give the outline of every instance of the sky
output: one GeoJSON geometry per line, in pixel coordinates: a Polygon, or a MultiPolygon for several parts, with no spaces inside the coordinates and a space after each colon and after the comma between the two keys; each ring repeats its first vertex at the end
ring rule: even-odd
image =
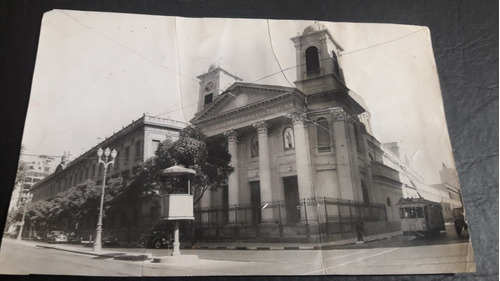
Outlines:
{"type": "MultiPolygon", "coordinates": [[[[43,18],[30,99],[23,138],[24,153],[60,156],[68,150],[76,157],[145,114],[189,122],[197,108],[199,83],[197,76],[206,72],[211,64],[218,65],[248,82],[294,87],[296,76],[295,50],[291,38],[301,33],[312,21],[187,18],[62,10],[54,10],[46,13],[43,18]]],[[[364,99],[370,113],[374,136],[381,142],[398,142],[410,159],[416,154],[410,165],[429,184],[440,183],[439,172],[443,163],[450,167],[455,167],[446,126],[442,101],[429,30],[422,26],[383,24],[321,22],[344,49],[338,58],[348,87],[364,99]]]]}

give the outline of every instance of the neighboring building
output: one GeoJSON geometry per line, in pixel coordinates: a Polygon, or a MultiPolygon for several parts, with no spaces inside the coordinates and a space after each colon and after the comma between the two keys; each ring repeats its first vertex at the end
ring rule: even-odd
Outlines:
{"type": "Polygon", "coordinates": [[[53,174],[39,182],[30,189],[33,194],[33,201],[51,198],[61,191],[88,180],[93,180],[98,184],[102,183],[102,165],[99,166],[97,160],[97,151],[100,147],[104,149],[108,147],[118,151],[118,155],[113,166],[108,171],[107,177],[112,178],[121,177],[125,179],[135,173],[142,163],[154,155],[159,144],[169,136],[175,140],[179,132],[185,125],[184,123],[168,119],[144,115],[144,116],[135,121],[70,162],[67,161],[68,156],[65,154],[62,158],[60,163],[53,174]]]}
{"type": "Polygon", "coordinates": [[[441,201],[444,209],[446,208],[447,212],[445,216],[445,220],[450,221],[460,217],[464,217],[464,212],[458,176],[456,169],[450,168],[448,168],[444,163],[440,171],[441,183],[432,186],[441,191],[442,199],[441,201]]]}
{"type": "Polygon", "coordinates": [[[463,209],[462,198],[460,188],[459,180],[457,171],[453,168],[449,168],[443,163],[442,170],[441,168],[440,175],[441,179],[443,188],[445,188],[448,193],[450,201],[449,202],[453,210],[454,209],[463,209]]]}
{"type": "Polygon", "coordinates": [[[316,23],[305,29],[301,35],[292,38],[296,51],[297,79],[296,88],[240,82],[239,78],[218,67],[211,66],[206,74],[200,76],[200,109],[190,123],[201,129],[208,137],[227,143],[235,170],[230,176],[225,187],[218,191],[205,193],[196,211],[196,222],[199,239],[229,239],[311,241],[318,241],[321,234],[323,241],[329,241],[355,237],[357,223],[363,220],[365,235],[391,235],[401,233],[397,202],[403,197],[401,180],[398,171],[384,164],[384,148],[370,133],[369,114],[363,101],[347,88],[338,56],[343,49],[324,26],[316,23]],[[226,81],[233,80],[233,84],[225,89],[226,81]]]}
{"type": "Polygon", "coordinates": [[[17,201],[17,205],[18,205],[25,201],[30,190],[32,186],[49,175],[54,172],[58,161],[60,157],[53,156],[39,155],[21,155],[20,161],[23,161],[25,169],[26,169],[24,178],[21,184],[20,195],[17,201]]]}
{"type": "Polygon", "coordinates": [[[458,175],[455,169],[447,168],[443,163],[443,168],[440,172],[442,183],[438,184],[426,184],[422,178],[415,172],[411,169],[410,164],[406,156],[401,150],[397,143],[387,143],[383,145],[386,149],[386,164],[399,172],[401,176],[401,181],[403,184],[403,194],[404,198],[420,198],[441,204],[445,221],[450,221],[454,220],[455,212],[459,213],[463,212],[459,185],[458,180],[458,175]]]}
{"type": "MultiPolygon", "coordinates": [[[[102,184],[103,176],[103,165],[98,165],[97,150],[101,148],[117,149],[118,154],[113,165],[108,168],[107,179],[121,177],[126,179],[135,173],[146,160],[154,156],[159,144],[168,137],[175,141],[178,137],[179,132],[185,127],[185,123],[168,119],[144,115],[138,119],[70,162],[68,160],[68,155],[63,156],[54,173],[33,185],[30,190],[33,195],[33,202],[52,198],[58,193],[91,179],[98,184],[102,184]]],[[[105,230],[110,231],[123,232],[126,227],[129,232],[122,235],[121,240],[131,240],[140,234],[144,228],[149,227],[159,219],[159,211],[157,207],[142,204],[139,199],[134,201],[128,208],[117,210],[108,214],[108,222],[105,226],[105,230]],[[146,225],[142,227],[143,218],[147,218],[146,225]],[[132,216],[134,219],[133,225],[130,224],[132,216]],[[130,231],[134,231],[134,235],[130,236],[130,231]],[[149,219],[152,215],[154,218],[149,219]],[[150,212],[154,212],[153,216],[150,212]],[[128,239],[122,237],[130,237],[128,239]]],[[[59,230],[75,230],[92,235],[95,231],[97,218],[90,216],[82,216],[79,221],[71,221],[65,220],[58,222],[55,227],[59,230]]]]}
{"type": "MultiPolygon", "coordinates": [[[[10,203],[9,211],[14,211],[24,206],[23,203],[29,200],[30,192],[31,187],[45,177],[54,172],[55,168],[60,157],[43,155],[25,155],[21,154],[19,161],[19,163],[24,171],[24,176],[21,182],[14,187],[10,203]]],[[[19,229],[21,222],[18,221],[10,225],[6,225],[7,233],[13,233],[19,229]]]]}

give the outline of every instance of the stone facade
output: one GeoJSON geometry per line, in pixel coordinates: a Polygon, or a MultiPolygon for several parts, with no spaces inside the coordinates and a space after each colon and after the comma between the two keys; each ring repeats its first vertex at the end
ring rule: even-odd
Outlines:
{"type": "MultiPolygon", "coordinates": [[[[53,173],[33,185],[29,191],[33,194],[32,201],[51,199],[58,193],[89,180],[102,184],[103,176],[103,165],[98,165],[97,150],[101,148],[116,149],[118,153],[113,165],[108,166],[107,180],[120,177],[126,179],[134,174],[145,161],[154,156],[158,145],[168,137],[175,141],[181,129],[185,127],[185,123],[163,118],[144,115],[75,159],[69,162],[66,154],[62,159],[61,163],[53,173]]],[[[143,230],[152,226],[158,222],[160,214],[159,206],[156,202],[149,200],[134,200],[116,207],[108,214],[104,230],[112,233],[122,242],[135,244],[143,230]]],[[[88,239],[94,235],[97,221],[96,217],[84,215],[77,221],[71,221],[63,219],[50,227],[65,231],[77,231],[84,239],[88,239]]]]}
{"type": "MultiPolygon", "coordinates": [[[[383,147],[369,132],[369,115],[362,100],[357,96],[349,94],[338,58],[341,47],[324,27],[316,23],[304,30],[303,34],[293,38],[297,55],[297,75],[296,88],[248,83],[237,81],[227,88],[211,90],[221,93],[212,101],[204,104],[190,122],[199,128],[209,137],[226,143],[232,158],[231,162],[235,170],[228,180],[227,187],[204,195],[199,206],[197,221],[201,238],[230,238],[265,239],[282,238],[314,240],[322,233],[333,239],[353,236],[354,224],[359,220],[365,221],[371,228],[372,234],[391,233],[399,231],[397,202],[402,197],[402,185],[398,172],[383,163],[383,147]]],[[[226,70],[211,67],[205,76],[217,77],[226,70]]]]}
{"type": "Polygon", "coordinates": [[[66,157],[64,157],[54,173],[33,185],[30,191],[33,195],[32,201],[45,199],[49,199],[54,196],[59,192],[88,180],[92,180],[99,184],[102,183],[102,166],[97,165],[97,150],[102,147],[103,149],[107,147],[118,150],[118,155],[114,164],[108,170],[108,178],[115,178],[120,177],[127,178],[132,175],[139,166],[146,160],[153,156],[159,144],[169,136],[175,140],[179,132],[185,125],[184,123],[162,118],[154,117],[145,115],[133,122],[99,144],[68,163],[66,157]]]}

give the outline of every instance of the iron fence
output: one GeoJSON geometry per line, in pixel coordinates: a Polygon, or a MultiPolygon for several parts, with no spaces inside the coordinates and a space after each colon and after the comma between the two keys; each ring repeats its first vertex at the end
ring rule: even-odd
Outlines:
{"type": "Polygon", "coordinates": [[[197,237],[203,239],[249,239],[261,237],[262,232],[262,212],[272,212],[272,221],[266,223],[267,236],[282,238],[302,235],[308,237],[314,232],[326,235],[352,233],[356,231],[356,225],[359,221],[368,222],[387,222],[387,215],[385,205],[330,198],[325,197],[320,199],[302,199],[292,204],[283,201],[267,202],[258,205],[254,204],[242,204],[195,209],[195,229],[197,237]]]}

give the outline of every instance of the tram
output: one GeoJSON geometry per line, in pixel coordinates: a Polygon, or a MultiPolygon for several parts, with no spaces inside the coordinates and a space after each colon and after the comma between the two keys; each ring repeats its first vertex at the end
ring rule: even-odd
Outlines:
{"type": "Polygon", "coordinates": [[[400,213],[401,223],[403,234],[413,234],[419,237],[429,237],[438,235],[441,230],[445,230],[445,226],[443,217],[441,204],[421,198],[403,198],[398,202],[400,213]]]}

